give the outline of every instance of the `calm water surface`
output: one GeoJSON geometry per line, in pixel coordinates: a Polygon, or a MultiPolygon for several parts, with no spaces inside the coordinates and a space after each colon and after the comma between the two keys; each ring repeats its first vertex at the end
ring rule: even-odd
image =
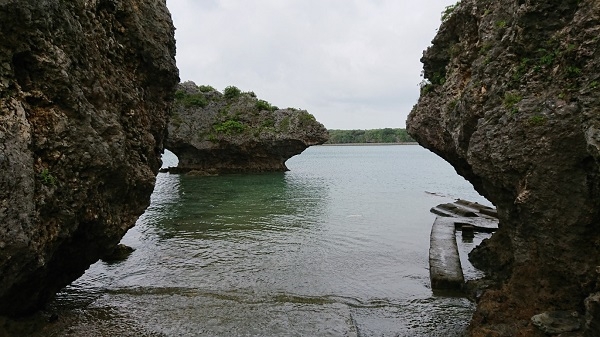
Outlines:
{"type": "MultiPolygon", "coordinates": [[[[49,336],[442,336],[460,336],[470,318],[474,306],[463,298],[434,297],[429,286],[428,265],[429,234],[434,217],[429,211],[432,206],[458,198],[489,204],[442,159],[416,145],[399,146],[330,146],[312,147],[288,161],[289,173],[199,177],[159,174],[151,205],[122,242],[136,249],[126,261],[112,264],[100,262],[92,266],[85,275],[61,292],[50,307],[61,318],[43,332],[49,336]]],[[[467,277],[475,277],[477,272],[470,268],[467,277]]],[[[173,157],[165,157],[167,164],[173,165],[173,157]]],[[[463,244],[463,250],[468,251],[473,244],[463,244]]]]}

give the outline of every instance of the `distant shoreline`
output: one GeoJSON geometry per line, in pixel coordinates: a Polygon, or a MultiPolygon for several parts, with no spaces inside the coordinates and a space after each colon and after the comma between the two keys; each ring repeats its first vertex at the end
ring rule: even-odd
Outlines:
{"type": "Polygon", "coordinates": [[[323,146],[376,146],[387,145],[385,146],[394,145],[420,145],[416,142],[402,142],[400,143],[348,143],[328,144],[320,144],[323,146]]]}

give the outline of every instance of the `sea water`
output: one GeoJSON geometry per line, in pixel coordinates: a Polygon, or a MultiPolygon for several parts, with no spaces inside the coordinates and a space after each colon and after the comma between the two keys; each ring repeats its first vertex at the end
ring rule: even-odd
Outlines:
{"type": "MultiPolygon", "coordinates": [[[[428,269],[429,234],[435,216],[428,211],[433,206],[460,198],[488,204],[448,163],[417,145],[392,146],[314,146],[286,162],[290,171],[283,173],[225,175],[211,177],[159,174],[150,206],[121,242],[136,249],[127,260],[116,263],[97,262],[78,280],[63,290],[48,309],[58,315],[58,321],[47,326],[38,335],[53,336],[445,336],[461,336],[475,306],[465,298],[435,296],[430,289],[428,269]]],[[[175,165],[176,158],[169,153],[164,157],[165,165],[175,165]]],[[[463,254],[481,239],[461,244],[463,254]]],[[[478,277],[477,271],[466,265],[467,278],[478,277]]]]}

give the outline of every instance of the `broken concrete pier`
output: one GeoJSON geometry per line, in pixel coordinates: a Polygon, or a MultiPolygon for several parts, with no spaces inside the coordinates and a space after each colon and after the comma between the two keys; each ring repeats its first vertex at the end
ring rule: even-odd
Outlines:
{"type": "Polygon", "coordinates": [[[437,217],[433,225],[430,237],[430,242],[429,259],[431,287],[435,290],[460,290],[464,282],[464,278],[455,237],[455,226],[453,218],[437,217]]]}
{"type": "Polygon", "coordinates": [[[490,233],[498,229],[498,220],[496,210],[491,207],[459,199],[452,203],[442,204],[432,208],[431,212],[438,215],[433,224],[430,239],[429,261],[430,269],[430,278],[432,290],[461,291],[464,283],[464,277],[456,240],[456,230],[462,230],[463,226],[471,232],[483,232],[490,233]]]}

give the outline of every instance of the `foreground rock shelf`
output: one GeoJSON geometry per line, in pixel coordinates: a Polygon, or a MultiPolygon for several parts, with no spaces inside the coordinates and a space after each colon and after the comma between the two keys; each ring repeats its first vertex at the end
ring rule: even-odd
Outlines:
{"type": "Polygon", "coordinates": [[[431,212],[438,215],[433,224],[430,239],[429,261],[431,286],[433,291],[461,291],[464,284],[464,277],[456,240],[456,230],[461,230],[464,236],[470,236],[474,232],[484,232],[489,233],[498,229],[498,220],[496,214],[496,210],[490,207],[458,199],[455,203],[442,204],[432,208],[431,212]]]}

